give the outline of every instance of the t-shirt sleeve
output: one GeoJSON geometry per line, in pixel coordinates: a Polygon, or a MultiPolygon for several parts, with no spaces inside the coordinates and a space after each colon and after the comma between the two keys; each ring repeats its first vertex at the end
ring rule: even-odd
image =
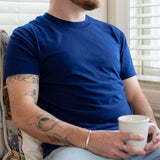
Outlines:
{"type": "Polygon", "coordinates": [[[7,48],[5,58],[4,75],[4,79],[8,77],[9,76],[17,74],[34,74],[39,75],[39,69],[38,56],[35,37],[33,35],[31,32],[23,27],[18,27],[20,28],[15,29],[13,33],[10,38],[7,48]]]}
{"type": "Polygon", "coordinates": [[[136,75],[136,71],[135,71],[133,63],[129,49],[127,42],[127,41],[124,34],[122,32],[121,47],[121,51],[120,55],[121,53],[121,59],[120,57],[121,63],[121,75],[120,75],[122,80],[132,77],[136,75]]]}

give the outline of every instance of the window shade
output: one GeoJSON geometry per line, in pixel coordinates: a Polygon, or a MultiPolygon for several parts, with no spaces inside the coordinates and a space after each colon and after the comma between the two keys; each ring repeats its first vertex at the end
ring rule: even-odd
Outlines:
{"type": "Polygon", "coordinates": [[[160,83],[160,0],[130,0],[129,3],[129,25],[129,40],[131,53],[135,67],[136,71],[137,71],[138,79],[142,80],[153,81],[159,81],[160,83]]]}
{"type": "Polygon", "coordinates": [[[41,15],[48,10],[49,4],[49,0],[0,0],[0,29],[2,29],[6,30],[9,35],[12,33],[13,29],[28,22],[33,19],[37,16],[41,15]]]}

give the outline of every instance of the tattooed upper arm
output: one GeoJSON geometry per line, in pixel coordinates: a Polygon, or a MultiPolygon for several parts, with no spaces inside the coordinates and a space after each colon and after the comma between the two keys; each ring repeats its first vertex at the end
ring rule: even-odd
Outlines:
{"type": "Polygon", "coordinates": [[[25,96],[29,96],[33,98],[35,105],[37,101],[37,91],[38,90],[34,89],[33,90],[25,92],[24,94],[25,96]]]}
{"type": "Polygon", "coordinates": [[[8,90],[12,90],[12,92],[14,92],[16,87],[16,89],[19,88],[20,92],[21,90],[21,95],[28,96],[26,97],[31,97],[36,105],[38,97],[38,89],[39,81],[39,77],[38,75],[28,74],[17,74],[15,75],[9,76],[6,81],[7,83],[7,87],[11,88],[8,90]],[[20,87],[22,88],[18,87],[21,83],[22,83],[24,84],[20,87]]]}
{"type": "Polygon", "coordinates": [[[15,74],[17,75],[10,76],[7,78],[7,82],[10,83],[14,82],[15,80],[19,81],[23,81],[27,83],[34,84],[39,84],[39,76],[38,75],[28,74],[15,74]]]}

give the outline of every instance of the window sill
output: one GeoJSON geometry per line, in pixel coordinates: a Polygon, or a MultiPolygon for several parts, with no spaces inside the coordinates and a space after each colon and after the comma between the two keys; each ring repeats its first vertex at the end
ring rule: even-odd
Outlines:
{"type": "Polygon", "coordinates": [[[155,76],[145,75],[141,76],[143,75],[137,75],[137,78],[140,83],[145,83],[149,84],[160,85],[160,76],[155,76]]]}

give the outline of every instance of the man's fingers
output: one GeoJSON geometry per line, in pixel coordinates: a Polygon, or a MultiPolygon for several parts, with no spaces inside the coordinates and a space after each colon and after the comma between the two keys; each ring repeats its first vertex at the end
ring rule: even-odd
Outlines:
{"type": "Polygon", "coordinates": [[[122,134],[121,138],[123,141],[132,140],[139,140],[140,141],[145,139],[146,138],[142,135],[134,133],[120,133],[122,134]]]}
{"type": "Polygon", "coordinates": [[[123,159],[118,156],[110,154],[109,155],[108,153],[106,158],[108,158],[117,160],[121,160],[123,159]]]}
{"type": "Polygon", "coordinates": [[[126,152],[119,150],[117,150],[115,154],[115,155],[121,159],[127,159],[131,158],[131,155],[126,152]]]}
{"type": "Polygon", "coordinates": [[[145,150],[148,152],[151,152],[159,148],[160,148],[160,141],[157,141],[157,143],[152,143],[145,146],[145,150]]]}
{"type": "Polygon", "coordinates": [[[141,156],[146,154],[147,153],[143,150],[136,147],[130,145],[126,145],[126,147],[125,151],[132,154],[141,156]]]}

